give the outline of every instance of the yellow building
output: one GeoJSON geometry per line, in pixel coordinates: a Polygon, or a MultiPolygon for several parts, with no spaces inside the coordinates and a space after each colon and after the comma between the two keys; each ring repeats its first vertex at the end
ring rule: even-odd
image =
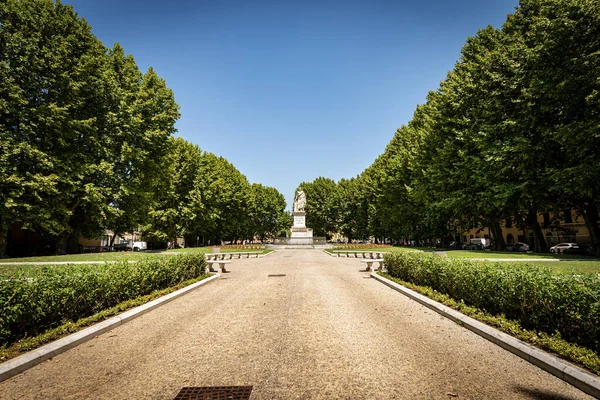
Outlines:
{"type": "MultiPolygon", "coordinates": [[[[548,247],[565,242],[574,242],[583,244],[587,244],[591,243],[589,231],[582,217],[577,215],[574,210],[563,210],[565,211],[544,213],[538,215],[538,221],[546,239],[548,247]]],[[[532,229],[528,228],[519,229],[512,219],[506,219],[502,224],[502,233],[506,244],[521,242],[528,243],[533,250],[535,243],[535,236],[532,229]]],[[[471,230],[463,233],[462,238],[463,243],[467,243],[472,238],[489,238],[492,236],[488,228],[475,228],[471,230]]]]}

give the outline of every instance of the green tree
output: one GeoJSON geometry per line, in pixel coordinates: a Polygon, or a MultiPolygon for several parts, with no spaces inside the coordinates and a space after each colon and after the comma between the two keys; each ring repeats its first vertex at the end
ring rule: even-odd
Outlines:
{"type": "Polygon", "coordinates": [[[281,226],[286,204],[285,198],[277,189],[259,184],[252,184],[249,188],[249,192],[247,208],[248,214],[248,220],[247,229],[248,233],[247,238],[252,239],[256,237],[262,240],[270,236],[276,235],[279,231],[287,227],[281,226]]]}
{"type": "Polygon", "coordinates": [[[198,184],[206,206],[206,210],[201,221],[200,236],[209,239],[212,244],[226,240],[233,241],[244,238],[247,233],[246,225],[248,220],[248,212],[247,208],[249,193],[249,184],[246,177],[242,174],[228,161],[211,153],[206,153],[203,159],[202,169],[198,173],[198,184]]]}
{"type": "Polygon", "coordinates": [[[150,209],[147,223],[143,225],[142,233],[148,239],[159,244],[163,244],[170,240],[196,233],[197,227],[205,218],[206,205],[203,196],[202,189],[198,183],[198,174],[202,172],[203,166],[203,153],[199,147],[180,138],[172,138],[169,142],[169,152],[162,162],[161,171],[161,178],[156,185],[154,201],[150,209]]]}
{"type": "Polygon", "coordinates": [[[543,190],[553,203],[563,208],[574,207],[584,216],[596,251],[600,251],[600,228],[598,224],[598,208],[600,196],[600,164],[597,157],[600,140],[598,133],[600,80],[600,3],[592,0],[522,0],[516,12],[508,18],[503,28],[510,40],[510,45],[519,48],[518,60],[520,61],[524,84],[518,99],[521,107],[517,110],[515,122],[530,129],[532,145],[531,150],[539,150],[537,166],[542,168],[538,175],[544,183],[543,190]]]}
{"type": "Polygon", "coordinates": [[[284,211],[280,213],[277,220],[277,224],[275,232],[275,237],[285,237],[289,236],[291,227],[293,223],[293,217],[291,211],[284,211]]]}
{"type": "Polygon", "coordinates": [[[126,56],[118,44],[110,53],[91,32],[90,26],[73,11],[72,7],[58,2],[39,0],[23,1],[9,0],[0,4],[0,143],[3,149],[0,164],[3,180],[0,196],[0,253],[4,253],[6,232],[13,225],[38,231],[55,239],[57,252],[64,253],[69,245],[75,251],[79,236],[98,237],[106,225],[118,233],[132,228],[144,218],[150,194],[158,172],[157,166],[165,152],[166,139],[174,132],[174,122],[180,116],[172,93],[152,69],[142,76],[131,56],[126,56]]]}
{"type": "Polygon", "coordinates": [[[113,166],[113,185],[109,211],[106,220],[106,227],[114,232],[113,239],[121,233],[134,230],[145,222],[154,196],[153,190],[164,172],[161,163],[167,152],[167,140],[175,131],[174,125],[179,116],[178,107],[171,90],[166,87],[166,83],[150,68],[145,75],[141,74],[132,56],[126,56],[121,46],[117,44],[110,53],[110,59],[117,87],[115,91],[114,104],[110,114],[113,122],[112,133],[122,144],[111,157],[114,161],[113,166]]]}
{"type": "Polygon", "coordinates": [[[306,195],[306,222],[307,226],[311,227],[315,236],[324,236],[328,237],[333,233],[337,231],[339,217],[340,201],[337,191],[337,185],[332,179],[320,177],[311,182],[304,182],[300,184],[306,195]]]}
{"type": "Polygon", "coordinates": [[[77,16],[71,6],[42,0],[21,1],[8,0],[0,4],[0,142],[3,146],[2,165],[2,201],[0,215],[2,222],[0,237],[5,238],[6,228],[19,223],[24,229],[42,230],[59,238],[59,251],[64,252],[69,234],[76,234],[70,220],[78,208],[87,208],[88,231],[98,231],[101,218],[102,203],[106,197],[106,140],[109,135],[106,112],[112,89],[107,67],[105,48],[93,35],[88,24],[77,16]]]}

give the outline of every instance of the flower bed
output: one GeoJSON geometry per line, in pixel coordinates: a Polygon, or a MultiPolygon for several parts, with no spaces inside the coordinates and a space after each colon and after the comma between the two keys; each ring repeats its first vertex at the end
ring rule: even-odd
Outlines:
{"type": "Polygon", "coordinates": [[[99,265],[66,265],[46,267],[31,274],[18,273],[0,283],[0,306],[2,310],[0,317],[0,345],[5,346],[27,336],[33,336],[66,322],[78,320],[114,306],[124,301],[148,294],[156,290],[167,288],[187,280],[201,276],[205,270],[206,262],[203,254],[185,254],[167,258],[149,257],[134,263],[122,262],[99,265]]]}
{"type": "Polygon", "coordinates": [[[335,244],[334,247],[336,249],[368,249],[379,248],[390,247],[390,245],[388,244],[335,244]]]}
{"type": "Polygon", "coordinates": [[[421,253],[390,253],[385,255],[385,261],[390,276],[418,285],[427,286],[441,293],[446,294],[457,300],[495,315],[503,315],[510,319],[517,321],[525,328],[560,336],[569,342],[575,343],[600,353],[600,276],[595,274],[572,276],[567,275],[553,276],[550,269],[518,264],[479,262],[460,259],[449,259],[421,253]]]}
{"type": "Polygon", "coordinates": [[[259,250],[265,248],[265,246],[261,244],[249,244],[245,245],[231,245],[213,246],[210,247],[217,247],[221,249],[255,249],[259,250]]]}

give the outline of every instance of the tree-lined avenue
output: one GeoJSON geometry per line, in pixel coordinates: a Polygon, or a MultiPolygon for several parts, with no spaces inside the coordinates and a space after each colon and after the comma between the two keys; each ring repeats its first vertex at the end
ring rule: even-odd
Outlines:
{"type": "Polygon", "coordinates": [[[575,388],[370,278],[357,259],[332,258],[317,250],[288,250],[276,252],[266,258],[235,260],[219,280],[140,317],[0,384],[0,397],[4,399],[33,398],[136,398],[171,399],[185,386],[253,385],[252,399],[297,398],[448,398],[455,396],[472,399],[495,398],[512,399],[535,398],[583,399],[588,397],[575,388]],[[282,277],[268,277],[269,274],[286,274],[282,277]]]}

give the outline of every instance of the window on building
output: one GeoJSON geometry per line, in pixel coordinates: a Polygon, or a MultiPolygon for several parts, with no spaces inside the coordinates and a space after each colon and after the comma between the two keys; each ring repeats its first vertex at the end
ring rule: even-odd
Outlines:
{"type": "Polygon", "coordinates": [[[573,222],[572,217],[571,210],[569,209],[563,211],[564,215],[564,222],[567,223],[571,223],[573,222]]]}
{"type": "Polygon", "coordinates": [[[512,220],[511,218],[507,218],[505,222],[506,229],[507,228],[511,228],[512,226],[512,220]]]}
{"type": "Polygon", "coordinates": [[[543,218],[545,226],[546,225],[550,225],[551,221],[550,219],[550,215],[547,211],[546,213],[543,213],[543,218]]]}
{"type": "Polygon", "coordinates": [[[507,244],[513,244],[514,242],[514,237],[513,235],[509,233],[507,236],[507,244]]]}

